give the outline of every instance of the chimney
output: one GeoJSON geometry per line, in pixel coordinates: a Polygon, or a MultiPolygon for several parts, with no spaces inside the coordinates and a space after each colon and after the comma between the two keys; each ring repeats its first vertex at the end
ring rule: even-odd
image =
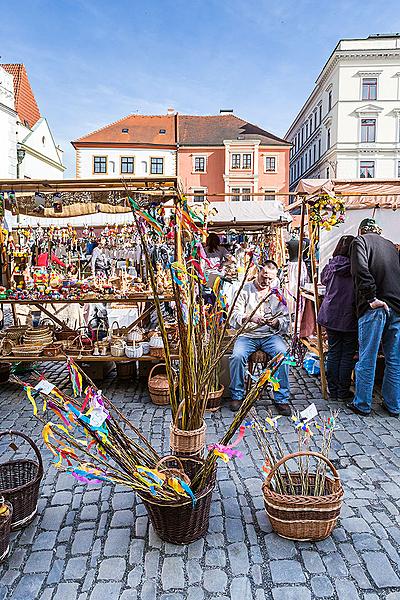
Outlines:
{"type": "Polygon", "coordinates": [[[220,109],[220,115],[224,115],[233,114],[233,109],[220,109]]]}
{"type": "Polygon", "coordinates": [[[176,113],[175,109],[173,107],[169,107],[167,110],[167,115],[175,115],[176,113]]]}

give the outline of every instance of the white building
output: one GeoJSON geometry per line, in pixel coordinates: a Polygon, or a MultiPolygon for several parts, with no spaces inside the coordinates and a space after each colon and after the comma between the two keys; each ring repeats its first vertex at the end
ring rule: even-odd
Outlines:
{"type": "Polygon", "coordinates": [[[94,178],[137,177],[176,176],[176,128],[175,124],[176,116],[174,110],[165,115],[148,116],[133,114],[82,137],[72,142],[76,152],[76,178],[94,178]]]}
{"type": "Polygon", "coordinates": [[[17,149],[16,142],[17,114],[15,110],[13,81],[13,77],[0,66],[0,179],[8,179],[16,177],[17,163],[17,149]]]}
{"type": "Polygon", "coordinates": [[[329,178],[348,179],[369,178],[388,179],[400,177],[400,34],[377,34],[364,39],[340,40],[319,75],[313,90],[284,137],[293,144],[290,161],[290,189],[293,190],[301,178],[329,178]]]}
{"type": "Polygon", "coordinates": [[[0,178],[58,179],[62,178],[65,168],[62,161],[62,151],[55,142],[46,119],[41,116],[25,68],[24,64],[2,64],[0,68],[0,178]]]}

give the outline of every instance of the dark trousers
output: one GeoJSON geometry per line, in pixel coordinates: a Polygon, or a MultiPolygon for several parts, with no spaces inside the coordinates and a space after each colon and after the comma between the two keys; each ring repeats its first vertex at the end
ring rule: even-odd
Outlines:
{"type": "Polygon", "coordinates": [[[351,383],[351,376],[355,363],[354,356],[357,350],[358,340],[356,332],[342,332],[331,330],[327,330],[329,349],[327,359],[327,378],[330,396],[341,398],[349,396],[349,391],[351,383]]]}

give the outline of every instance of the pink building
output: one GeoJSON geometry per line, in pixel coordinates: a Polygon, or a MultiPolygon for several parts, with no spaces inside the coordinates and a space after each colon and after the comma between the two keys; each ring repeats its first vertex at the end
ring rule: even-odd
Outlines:
{"type": "Polygon", "coordinates": [[[277,193],[281,194],[289,192],[289,161],[290,143],[264,130],[237,117],[230,111],[223,111],[217,116],[192,116],[178,115],[177,124],[178,157],[177,170],[185,193],[196,201],[201,201],[206,197],[213,202],[226,200],[241,201],[278,199],[287,204],[287,196],[274,197],[277,193]]]}

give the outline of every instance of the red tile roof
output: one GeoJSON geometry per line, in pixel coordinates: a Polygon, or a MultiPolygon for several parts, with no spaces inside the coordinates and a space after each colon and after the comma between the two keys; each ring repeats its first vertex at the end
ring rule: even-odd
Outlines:
{"type": "Polygon", "coordinates": [[[257,126],[243,120],[232,114],[224,114],[226,115],[204,116],[179,115],[178,132],[179,144],[183,146],[204,146],[223,145],[223,140],[235,140],[239,139],[250,140],[258,139],[264,145],[290,145],[288,142],[264,130],[257,126]]]}
{"type": "Polygon", "coordinates": [[[72,145],[83,143],[87,144],[94,143],[107,143],[142,144],[158,146],[169,145],[175,145],[176,141],[175,136],[175,115],[148,116],[133,114],[119,120],[80,138],[74,141],[72,145]],[[122,131],[127,128],[127,132],[122,131]],[[160,131],[165,131],[165,133],[160,133],[160,131]]]}
{"type": "Polygon", "coordinates": [[[31,129],[40,118],[40,112],[31,87],[29,81],[25,67],[23,64],[1,64],[0,66],[13,76],[14,83],[15,105],[15,109],[22,124],[27,124],[31,129]]]}

